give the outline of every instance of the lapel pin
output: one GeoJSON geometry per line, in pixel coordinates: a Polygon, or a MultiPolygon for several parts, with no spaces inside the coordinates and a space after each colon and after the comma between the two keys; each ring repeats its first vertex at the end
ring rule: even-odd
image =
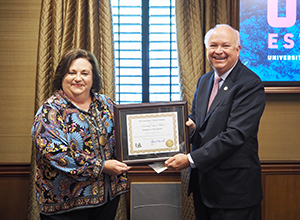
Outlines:
{"type": "Polygon", "coordinates": [[[228,86],[225,86],[224,89],[224,91],[228,90],[228,86]]]}

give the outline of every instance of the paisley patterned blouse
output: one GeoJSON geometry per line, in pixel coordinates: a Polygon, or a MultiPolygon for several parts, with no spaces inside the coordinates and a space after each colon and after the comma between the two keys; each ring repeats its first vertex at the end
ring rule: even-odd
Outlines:
{"type": "Polygon", "coordinates": [[[45,102],[40,108],[36,114],[31,133],[36,149],[36,157],[37,167],[35,180],[36,180],[36,194],[40,210],[43,214],[58,213],[73,210],[85,207],[87,208],[101,205],[107,202],[109,196],[110,199],[128,190],[127,173],[124,173],[118,176],[109,175],[102,172],[105,161],[115,157],[114,150],[115,142],[113,120],[113,101],[104,95],[97,94],[93,94],[92,102],[88,112],[81,110],[72,104],[62,91],[58,91],[45,102]]]}

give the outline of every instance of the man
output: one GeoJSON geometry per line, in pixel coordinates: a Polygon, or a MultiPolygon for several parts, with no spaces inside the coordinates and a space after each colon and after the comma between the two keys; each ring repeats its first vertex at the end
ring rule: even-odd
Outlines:
{"type": "Polygon", "coordinates": [[[191,132],[192,151],[188,155],[178,154],[166,161],[165,165],[171,169],[179,170],[190,167],[189,193],[193,192],[196,220],[261,220],[262,187],[261,182],[261,169],[258,154],[258,143],[257,136],[260,119],[265,107],[265,98],[264,87],[259,77],[240,62],[239,57],[240,47],[239,32],[228,25],[222,24],[208,31],[204,39],[207,50],[207,57],[214,70],[207,73],[198,79],[190,115],[186,124],[191,132]],[[210,107],[208,105],[214,81],[217,76],[221,77],[218,91],[210,107]]]}

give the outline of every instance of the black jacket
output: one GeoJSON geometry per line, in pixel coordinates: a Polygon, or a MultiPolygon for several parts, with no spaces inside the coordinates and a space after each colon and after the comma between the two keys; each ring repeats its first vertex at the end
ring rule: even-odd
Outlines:
{"type": "Polygon", "coordinates": [[[193,101],[190,117],[196,124],[196,129],[191,137],[192,147],[191,155],[197,168],[191,170],[189,188],[189,192],[193,191],[193,188],[197,186],[196,183],[200,181],[200,189],[203,201],[206,206],[213,208],[243,208],[252,206],[261,202],[262,198],[261,171],[260,162],[258,154],[258,143],[257,136],[260,119],[264,110],[265,104],[265,96],[264,87],[259,77],[238,60],[237,64],[228,76],[219,90],[214,100],[208,113],[206,112],[214,75],[212,70],[199,78],[193,101]],[[195,172],[198,172],[198,178],[195,178],[195,172]]]}

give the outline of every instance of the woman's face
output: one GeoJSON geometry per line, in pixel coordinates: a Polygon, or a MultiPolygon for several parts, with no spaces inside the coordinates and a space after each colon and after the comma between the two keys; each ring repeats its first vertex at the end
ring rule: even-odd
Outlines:
{"type": "Polygon", "coordinates": [[[75,101],[76,102],[81,101],[90,97],[90,91],[92,87],[93,83],[93,77],[92,66],[90,62],[85,58],[76,58],[71,64],[69,68],[69,72],[65,75],[62,81],[62,88],[64,92],[71,101],[75,101]]]}

